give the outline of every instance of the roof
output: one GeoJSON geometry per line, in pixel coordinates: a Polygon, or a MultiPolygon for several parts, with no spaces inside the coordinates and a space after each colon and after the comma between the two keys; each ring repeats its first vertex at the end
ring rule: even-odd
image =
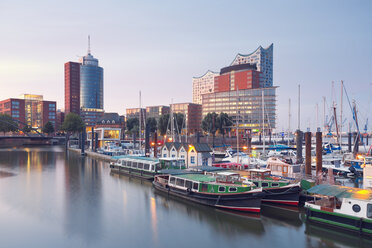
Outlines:
{"type": "Polygon", "coordinates": [[[356,188],[342,186],[325,184],[321,184],[313,187],[306,191],[312,194],[315,194],[327,196],[333,196],[339,198],[349,198],[361,200],[372,200],[372,190],[368,190],[364,189],[356,188]]]}
{"type": "Polygon", "coordinates": [[[190,174],[194,174],[196,173],[192,171],[188,171],[181,169],[162,169],[164,170],[160,170],[159,173],[162,174],[179,175],[190,174]]]}
{"type": "Polygon", "coordinates": [[[125,155],[121,155],[123,156],[114,156],[111,158],[116,160],[121,159],[128,159],[141,160],[155,162],[159,162],[159,160],[154,158],[147,157],[135,156],[125,155]]]}
{"type": "Polygon", "coordinates": [[[271,172],[271,170],[269,169],[250,169],[247,171],[252,172],[271,172]]]}
{"type": "Polygon", "coordinates": [[[206,166],[194,166],[189,168],[192,169],[204,171],[209,172],[219,171],[228,170],[225,168],[218,167],[206,166]]]}
{"type": "Polygon", "coordinates": [[[205,175],[201,174],[182,174],[184,175],[179,175],[176,177],[182,178],[188,180],[196,181],[201,182],[215,182],[215,177],[205,175]]]}
{"type": "Polygon", "coordinates": [[[113,121],[115,121],[115,124],[119,124],[121,123],[121,119],[118,113],[103,113],[105,114],[96,121],[98,122],[96,123],[101,124],[103,120],[106,125],[107,121],[110,121],[109,125],[113,121]]]}
{"type": "Polygon", "coordinates": [[[212,152],[212,150],[209,146],[208,144],[204,143],[194,143],[196,144],[191,144],[196,148],[194,149],[198,152],[212,152]]]}
{"type": "Polygon", "coordinates": [[[215,74],[218,75],[220,74],[218,72],[214,72],[214,71],[209,70],[201,76],[197,77],[193,77],[194,79],[198,79],[202,78],[208,74],[209,73],[215,74]]]}
{"type": "Polygon", "coordinates": [[[240,174],[236,172],[227,171],[224,171],[216,173],[219,175],[225,176],[240,175],[240,174]]]}
{"type": "Polygon", "coordinates": [[[174,148],[175,147],[177,151],[182,147],[184,147],[187,151],[188,147],[189,144],[188,143],[172,142],[166,142],[165,145],[169,151],[170,149],[174,144],[174,148]]]}

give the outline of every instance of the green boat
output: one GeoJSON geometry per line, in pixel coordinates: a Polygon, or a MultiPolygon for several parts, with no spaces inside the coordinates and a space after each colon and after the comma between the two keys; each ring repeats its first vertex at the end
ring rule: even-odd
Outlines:
{"type": "Polygon", "coordinates": [[[155,175],[159,174],[161,170],[168,169],[174,169],[178,170],[181,169],[185,169],[185,163],[184,159],[172,158],[158,158],[160,159],[146,157],[136,156],[122,155],[124,156],[117,156],[112,158],[117,160],[110,163],[110,167],[112,172],[131,176],[147,180],[153,180],[155,175]]]}
{"type": "Polygon", "coordinates": [[[215,176],[202,174],[170,174],[156,175],[153,184],[155,189],[169,195],[173,195],[187,200],[214,207],[224,209],[251,212],[259,213],[261,208],[261,201],[265,194],[263,193],[261,188],[250,182],[242,182],[239,174],[232,172],[218,172],[215,176]]]}
{"type": "Polygon", "coordinates": [[[305,203],[306,213],[306,220],[311,223],[315,223],[345,230],[363,235],[367,235],[372,236],[372,190],[324,184],[310,188],[307,192],[312,195],[314,199],[305,203]]]}
{"type": "Polygon", "coordinates": [[[267,169],[248,169],[248,175],[242,178],[246,180],[254,183],[258,187],[262,187],[265,194],[265,196],[261,201],[277,204],[281,204],[295,206],[299,206],[299,201],[301,189],[300,183],[294,183],[289,180],[275,176],[271,176],[271,170],[267,169]]]}

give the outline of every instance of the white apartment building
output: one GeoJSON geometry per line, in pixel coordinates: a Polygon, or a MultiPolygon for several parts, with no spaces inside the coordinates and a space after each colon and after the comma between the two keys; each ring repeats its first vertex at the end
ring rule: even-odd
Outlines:
{"type": "Polygon", "coordinates": [[[219,73],[208,70],[205,74],[200,77],[193,77],[192,81],[193,85],[193,103],[198,104],[202,104],[202,94],[213,93],[214,91],[214,78],[219,75],[219,73]]]}

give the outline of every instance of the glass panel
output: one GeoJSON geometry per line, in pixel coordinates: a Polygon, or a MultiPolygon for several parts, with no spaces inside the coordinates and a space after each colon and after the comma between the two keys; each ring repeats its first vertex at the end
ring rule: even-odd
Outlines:
{"type": "Polygon", "coordinates": [[[367,218],[372,218],[372,204],[367,204],[367,218]]]}
{"type": "Polygon", "coordinates": [[[198,183],[193,183],[193,188],[194,190],[198,190],[198,183]]]}
{"type": "Polygon", "coordinates": [[[187,180],[186,179],[185,186],[186,188],[190,188],[191,190],[192,186],[192,182],[187,180]]]}

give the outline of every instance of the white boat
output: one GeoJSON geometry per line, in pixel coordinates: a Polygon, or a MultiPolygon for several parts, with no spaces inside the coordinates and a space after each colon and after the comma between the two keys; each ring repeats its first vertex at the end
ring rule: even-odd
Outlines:
{"type": "Polygon", "coordinates": [[[263,160],[257,158],[251,157],[246,154],[242,152],[237,153],[230,150],[227,150],[225,156],[226,157],[222,159],[221,162],[228,162],[240,164],[244,166],[246,165],[250,168],[257,168],[264,167],[266,166],[266,162],[263,160]]]}
{"type": "Polygon", "coordinates": [[[284,160],[282,158],[276,157],[271,157],[267,160],[267,164],[266,169],[267,169],[271,170],[271,174],[277,176],[290,179],[297,179],[301,177],[301,165],[299,164],[292,164],[288,163],[284,160]]]}

